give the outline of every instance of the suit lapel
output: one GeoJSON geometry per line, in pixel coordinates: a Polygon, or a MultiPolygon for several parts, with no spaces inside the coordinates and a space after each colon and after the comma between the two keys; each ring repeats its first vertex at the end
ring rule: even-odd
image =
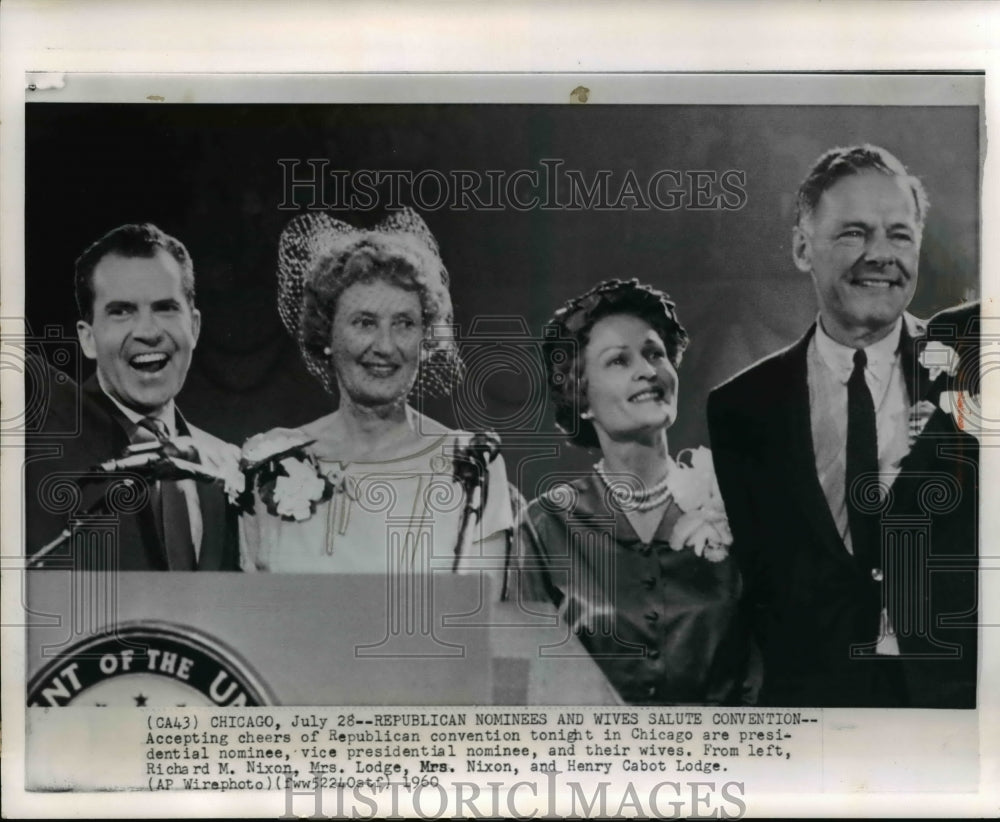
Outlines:
{"type": "Polygon", "coordinates": [[[197,482],[197,486],[203,526],[201,543],[197,565],[198,570],[220,570],[221,554],[224,547],[220,538],[225,532],[226,524],[226,508],[224,494],[214,484],[206,482],[197,482]]]}
{"type": "Polygon", "coordinates": [[[108,458],[117,457],[129,445],[129,423],[111,400],[100,387],[96,374],[84,382],[82,388],[86,400],[91,403],[102,417],[106,419],[106,424],[102,426],[104,436],[112,453],[107,454],[108,458]]]}
{"type": "Polygon", "coordinates": [[[927,323],[905,313],[900,345],[900,362],[906,382],[909,402],[911,407],[922,401],[930,401],[935,407],[923,430],[901,462],[900,471],[894,479],[894,485],[903,475],[938,470],[934,466],[940,456],[939,452],[943,446],[942,435],[952,436],[958,432],[949,414],[939,407],[943,379],[931,380],[930,371],[919,362],[919,353],[927,336],[927,323]]]}
{"type": "MultiPolygon", "coordinates": [[[[103,455],[100,459],[119,458],[130,443],[130,432],[133,425],[101,388],[96,373],[83,383],[82,389],[85,401],[90,403],[91,413],[96,418],[84,426],[85,431],[101,431],[100,441],[94,445],[103,455]]],[[[146,554],[145,561],[150,569],[167,568],[166,553],[159,536],[153,506],[147,504],[134,515],[135,530],[130,538],[124,522],[119,532],[119,551],[133,551],[137,548],[129,546],[133,538],[139,541],[138,549],[146,554]]],[[[84,491],[84,508],[108,490],[107,482],[95,483],[84,491]]],[[[119,515],[120,522],[122,517],[127,515],[119,515]]]]}
{"type": "MultiPolygon", "coordinates": [[[[89,465],[79,465],[82,470],[88,469],[103,461],[121,456],[129,442],[127,422],[113,403],[101,389],[95,375],[84,382],[81,387],[83,398],[82,414],[86,417],[82,422],[82,429],[90,441],[86,443],[89,465]]],[[[107,482],[95,479],[94,481],[85,481],[80,484],[82,492],[80,510],[85,511],[93,507],[104,495],[107,490],[107,482]]]]}
{"type": "Polygon", "coordinates": [[[775,423],[779,428],[775,442],[785,441],[788,445],[789,486],[793,501],[813,528],[825,549],[847,562],[852,560],[844,545],[817,475],[810,411],[807,352],[815,329],[815,323],[801,340],[786,352],[786,382],[783,388],[788,398],[784,414],[775,415],[775,423]]]}
{"type": "Polygon", "coordinates": [[[919,342],[926,334],[926,323],[905,312],[903,316],[903,322],[900,339],[900,365],[902,369],[907,391],[907,395],[910,405],[928,397],[931,387],[930,372],[920,364],[917,351],[919,342]]]}

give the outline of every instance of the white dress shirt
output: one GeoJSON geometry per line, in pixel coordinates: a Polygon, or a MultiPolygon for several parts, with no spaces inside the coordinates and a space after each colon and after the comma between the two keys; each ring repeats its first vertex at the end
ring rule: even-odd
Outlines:
{"type": "MultiPolygon", "coordinates": [[[[847,430],[847,384],[853,370],[854,349],[836,342],[824,331],[821,320],[817,320],[816,331],[808,347],[807,362],[811,428],[817,475],[841,539],[847,551],[853,553],[845,494],[847,430]]],[[[864,349],[867,357],[865,376],[876,412],[879,472],[883,498],[899,471],[901,461],[908,451],[909,404],[905,380],[900,363],[899,350],[903,318],[899,318],[891,332],[881,340],[864,349]]],[[[877,653],[898,655],[897,643],[883,611],[883,627],[877,653]]]]}

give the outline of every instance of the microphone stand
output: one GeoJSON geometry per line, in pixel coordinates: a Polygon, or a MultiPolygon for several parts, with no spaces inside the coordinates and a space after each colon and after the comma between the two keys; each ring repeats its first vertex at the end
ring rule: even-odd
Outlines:
{"type": "MultiPolygon", "coordinates": [[[[26,564],[26,569],[41,568],[48,556],[62,547],[76,534],[78,528],[83,524],[83,520],[96,514],[108,514],[113,513],[107,504],[106,494],[102,494],[82,512],[77,512],[70,516],[66,527],[58,536],[28,558],[26,564]]],[[[134,474],[124,481],[127,482],[142,481],[134,474]]],[[[102,478],[97,476],[84,478],[92,481],[102,478]]]]}
{"type": "Polygon", "coordinates": [[[467,446],[456,451],[453,460],[453,480],[462,486],[465,497],[454,554],[452,573],[457,572],[461,559],[462,548],[467,534],[471,517],[474,515],[478,524],[486,507],[488,488],[488,467],[499,454],[501,442],[494,432],[482,432],[474,434],[467,446]]]}
{"type": "MultiPolygon", "coordinates": [[[[117,460],[108,461],[91,468],[89,476],[81,477],[81,481],[99,481],[125,468],[131,469],[128,474],[120,475],[126,485],[146,481],[146,477],[135,472],[141,467],[149,470],[149,479],[167,479],[190,478],[200,481],[214,481],[222,478],[201,465],[178,456],[172,456],[163,452],[162,443],[159,451],[150,448],[148,443],[128,449],[127,453],[133,455],[117,460]],[[135,453],[144,458],[155,455],[155,460],[145,462],[141,465],[129,465],[128,461],[137,459],[135,453]]],[[[63,546],[75,535],[83,520],[96,514],[111,514],[112,510],[107,503],[107,493],[104,493],[81,513],[76,513],[70,517],[66,527],[58,536],[28,558],[26,564],[26,569],[39,568],[48,556],[63,546]]],[[[189,451],[175,451],[184,456],[191,456],[189,451]]]]}

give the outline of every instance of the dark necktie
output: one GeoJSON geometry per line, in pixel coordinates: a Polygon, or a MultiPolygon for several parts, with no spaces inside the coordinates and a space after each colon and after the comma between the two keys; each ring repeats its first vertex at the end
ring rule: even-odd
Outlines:
{"type": "MultiPolygon", "coordinates": [[[[845,475],[845,495],[852,546],[855,558],[866,573],[880,566],[880,532],[878,515],[863,512],[857,502],[870,497],[870,493],[877,493],[877,485],[873,485],[878,475],[878,451],[876,418],[873,400],[865,379],[866,353],[860,349],[854,353],[854,367],[848,382],[848,414],[845,475]]],[[[869,504],[869,508],[877,507],[869,504]]]]}
{"type": "MultiPolygon", "coordinates": [[[[196,568],[190,521],[185,495],[175,480],[160,480],[154,490],[154,505],[158,506],[158,522],[159,534],[166,553],[168,568],[172,570],[188,571],[196,568]]],[[[160,441],[166,440],[169,434],[165,423],[160,419],[148,417],[137,423],[140,427],[150,432],[160,441]]]]}

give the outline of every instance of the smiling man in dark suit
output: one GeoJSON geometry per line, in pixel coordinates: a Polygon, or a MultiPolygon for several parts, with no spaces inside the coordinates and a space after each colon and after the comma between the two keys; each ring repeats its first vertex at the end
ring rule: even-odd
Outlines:
{"type": "Polygon", "coordinates": [[[713,453],[765,667],[762,703],[795,706],[904,706],[973,707],[975,703],[975,581],[976,443],[935,403],[940,393],[922,359],[927,325],[905,312],[916,289],[920,248],[928,203],[922,184],[886,149],[866,145],[833,149],[820,157],[799,189],[792,255],[797,269],[812,276],[819,304],[819,318],[797,343],[742,372],[712,392],[707,409],[713,453]],[[955,506],[928,504],[927,482],[955,491],[955,506]]]}
{"type": "MultiPolygon", "coordinates": [[[[26,468],[27,552],[32,555],[55,538],[66,524],[67,514],[47,500],[46,479],[65,478],[81,488],[79,508],[85,511],[107,494],[110,482],[90,473],[91,467],[121,455],[129,445],[179,441],[192,443],[202,463],[216,469],[234,463],[238,455],[234,447],[188,424],[173,401],[183,385],[199,335],[201,318],[194,302],[194,277],[191,259],[184,245],[151,224],[127,225],[114,229],[88,248],[76,262],[75,285],[80,318],[76,327],[83,355],[96,361],[96,373],[81,386],[78,435],[55,440],[62,448],[56,459],[29,459],[26,468]]],[[[72,547],[71,566],[81,569],[154,570],[237,570],[239,566],[235,511],[227,506],[224,492],[219,485],[187,478],[150,478],[144,483],[145,501],[129,504],[128,484],[107,495],[117,528],[113,547],[96,550],[84,540],[72,547]]]]}

